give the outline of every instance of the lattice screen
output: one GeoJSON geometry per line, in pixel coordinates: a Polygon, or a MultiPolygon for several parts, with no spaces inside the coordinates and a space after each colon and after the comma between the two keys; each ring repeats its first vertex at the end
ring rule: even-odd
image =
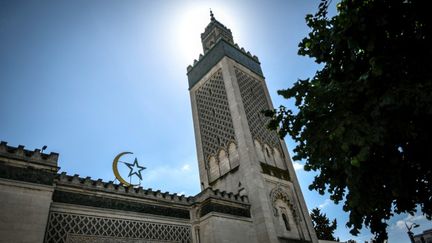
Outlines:
{"type": "Polygon", "coordinates": [[[83,215],[55,212],[51,212],[49,218],[48,226],[45,236],[45,243],[75,242],[77,239],[81,239],[81,243],[90,242],[179,242],[184,243],[191,242],[191,227],[186,225],[181,225],[154,223],[141,221],[102,217],[83,215]],[[108,240],[103,241],[104,238],[108,240]]]}
{"type": "Polygon", "coordinates": [[[205,160],[207,161],[210,155],[216,155],[221,147],[227,148],[229,142],[235,140],[235,135],[230,111],[229,107],[221,69],[214,73],[196,92],[196,98],[200,128],[203,151],[205,160]]]}
{"type": "Polygon", "coordinates": [[[250,129],[251,129],[252,137],[275,148],[280,149],[280,144],[279,139],[276,132],[268,130],[266,126],[270,118],[264,116],[261,111],[265,110],[272,109],[267,101],[265,94],[264,88],[261,82],[235,67],[235,71],[238,82],[241,95],[250,129]]]}

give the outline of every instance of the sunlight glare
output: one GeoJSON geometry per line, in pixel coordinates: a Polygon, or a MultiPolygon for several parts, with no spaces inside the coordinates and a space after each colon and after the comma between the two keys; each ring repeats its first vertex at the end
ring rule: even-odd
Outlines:
{"type": "Polygon", "coordinates": [[[175,26],[176,30],[175,31],[178,42],[178,48],[177,53],[182,62],[193,65],[193,60],[199,58],[199,54],[203,54],[200,34],[204,32],[205,28],[210,22],[210,16],[209,12],[211,8],[215,15],[216,19],[232,30],[235,28],[235,24],[233,20],[230,16],[235,16],[228,12],[225,8],[216,4],[215,2],[211,3],[204,3],[198,4],[195,1],[194,4],[186,5],[180,13],[178,24],[175,26]]]}

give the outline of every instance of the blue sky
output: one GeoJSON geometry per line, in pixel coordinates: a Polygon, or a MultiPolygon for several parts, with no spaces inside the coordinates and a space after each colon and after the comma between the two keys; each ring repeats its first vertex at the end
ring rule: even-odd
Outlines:
{"type": "MultiPolygon", "coordinates": [[[[111,169],[112,160],[117,153],[130,150],[147,169],[143,171],[142,187],[193,195],[199,192],[199,183],[196,151],[186,73],[186,67],[202,53],[200,35],[209,21],[209,8],[213,9],[216,18],[232,30],[235,42],[260,58],[269,90],[275,106],[282,104],[292,107],[292,103],[277,96],[276,91],[288,87],[299,78],[311,77],[319,67],[311,59],[297,55],[298,43],[309,32],[304,20],[305,14],[316,12],[318,1],[132,1],[102,0],[52,1],[26,1],[0,0],[0,139],[15,147],[21,144],[32,150],[47,145],[47,152],[60,152],[59,166],[70,175],[77,174],[107,181],[114,179],[111,169]]],[[[359,237],[350,236],[345,225],[347,214],[343,212],[340,205],[333,205],[327,198],[307,189],[315,174],[301,170],[301,163],[296,162],[297,173],[309,208],[320,207],[329,217],[338,219],[338,228],[336,234],[341,240],[356,239],[361,242],[370,239],[371,235],[365,229],[359,237]]],[[[421,215],[412,216],[400,215],[389,221],[390,242],[408,242],[403,220],[421,224],[415,233],[432,227],[421,215]]],[[[286,141],[290,151],[296,145],[287,137],[286,141]]]]}

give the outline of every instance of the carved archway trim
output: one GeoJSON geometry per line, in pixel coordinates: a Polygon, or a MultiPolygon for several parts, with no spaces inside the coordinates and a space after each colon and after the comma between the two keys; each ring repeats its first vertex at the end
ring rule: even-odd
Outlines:
{"type": "Polygon", "coordinates": [[[280,184],[277,184],[276,187],[271,190],[270,195],[271,202],[274,213],[274,216],[279,216],[278,210],[276,205],[276,201],[279,200],[283,201],[289,208],[292,212],[294,218],[296,222],[300,222],[300,218],[297,213],[297,208],[295,204],[290,200],[290,196],[288,192],[282,188],[280,184]]]}

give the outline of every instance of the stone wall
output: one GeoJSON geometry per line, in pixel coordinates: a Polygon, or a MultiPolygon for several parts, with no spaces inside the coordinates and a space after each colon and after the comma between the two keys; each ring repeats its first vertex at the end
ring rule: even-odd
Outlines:
{"type": "Polygon", "coordinates": [[[130,242],[134,243],[153,242],[196,242],[200,239],[205,239],[206,229],[197,235],[192,231],[192,227],[202,227],[211,231],[229,233],[225,239],[236,240],[231,237],[234,233],[229,230],[249,230],[251,219],[248,197],[240,194],[207,188],[194,197],[138,187],[126,187],[122,185],[77,175],[57,174],[57,164],[58,154],[44,155],[37,150],[33,151],[25,150],[23,146],[11,147],[2,141],[0,148],[0,242],[78,242],[82,243],[93,242],[130,242]],[[205,228],[209,224],[219,228],[205,228]]]}
{"type": "Polygon", "coordinates": [[[58,154],[54,153],[48,154],[41,153],[38,149],[32,151],[24,149],[24,146],[12,147],[7,145],[3,140],[0,144],[0,238],[2,242],[42,242],[44,237],[45,229],[52,197],[54,176],[57,170],[57,164],[58,154]]]}
{"type": "Polygon", "coordinates": [[[3,179],[0,179],[0,242],[27,242],[31,243],[36,242],[42,242],[44,237],[46,223],[47,221],[53,188],[48,186],[26,183],[21,183],[17,184],[15,181],[3,179]]]}

